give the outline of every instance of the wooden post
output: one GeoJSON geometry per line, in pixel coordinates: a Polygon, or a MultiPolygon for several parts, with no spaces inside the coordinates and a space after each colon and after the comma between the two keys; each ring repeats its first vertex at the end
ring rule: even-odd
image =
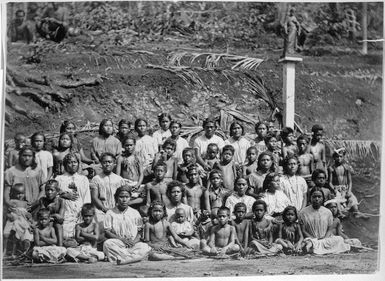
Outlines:
{"type": "Polygon", "coordinates": [[[283,64],[283,101],[284,105],[283,126],[294,128],[295,102],[295,67],[296,63],[301,62],[303,59],[299,57],[292,57],[286,56],[278,61],[283,64]]]}
{"type": "Polygon", "coordinates": [[[363,2],[362,5],[362,36],[363,44],[362,53],[365,55],[367,55],[368,51],[367,45],[368,47],[367,36],[367,2],[363,2]]]}

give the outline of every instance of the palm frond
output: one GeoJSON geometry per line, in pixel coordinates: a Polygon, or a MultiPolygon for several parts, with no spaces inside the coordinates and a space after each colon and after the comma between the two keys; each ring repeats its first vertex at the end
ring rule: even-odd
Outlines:
{"type": "Polygon", "coordinates": [[[347,154],[359,158],[365,158],[369,157],[375,160],[379,160],[380,156],[381,142],[373,140],[341,140],[326,139],[325,144],[332,150],[343,147],[346,149],[347,154]]]}

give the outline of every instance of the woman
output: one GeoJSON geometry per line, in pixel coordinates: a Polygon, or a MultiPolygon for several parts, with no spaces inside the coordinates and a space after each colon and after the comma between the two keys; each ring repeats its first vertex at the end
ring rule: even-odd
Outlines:
{"type": "Polygon", "coordinates": [[[241,123],[237,122],[233,122],[230,126],[230,137],[229,139],[225,141],[225,145],[229,144],[233,146],[235,150],[235,152],[233,158],[234,162],[235,162],[241,165],[245,163],[246,159],[246,155],[247,149],[251,146],[249,141],[244,137],[244,128],[241,123]]]}
{"type": "Polygon", "coordinates": [[[63,237],[65,239],[74,237],[75,225],[79,222],[80,218],[80,214],[82,206],[86,203],[91,203],[91,198],[89,184],[87,177],[78,173],[79,168],[80,164],[80,160],[76,154],[70,153],[64,157],[63,162],[65,173],[56,177],[59,184],[59,188],[61,192],[61,197],[65,199],[64,206],[64,210],[63,237]]]}
{"type": "Polygon", "coordinates": [[[140,228],[143,226],[142,219],[138,211],[128,206],[131,196],[131,188],[127,186],[122,186],[117,189],[114,196],[115,198],[116,206],[112,209],[108,210],[104,221],[105,235],[108,240],[105,241],[103,247],[103,251],[110,262],[120,264],[127,264],[143,260],[151,250],[151,247],[144,243],[140,242],[140,228]]]}

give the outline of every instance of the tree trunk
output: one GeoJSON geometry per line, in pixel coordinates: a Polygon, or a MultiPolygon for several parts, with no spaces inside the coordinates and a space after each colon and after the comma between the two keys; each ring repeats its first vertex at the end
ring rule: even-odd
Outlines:
{"type": "Polygon", "coordinates": [[[367,41],[367,2],[363,2],[362,5],[362,36],[363,44],[362,53],[365,55],[367,55],[368,51],[367,46],[368,46],[367,41]]]}

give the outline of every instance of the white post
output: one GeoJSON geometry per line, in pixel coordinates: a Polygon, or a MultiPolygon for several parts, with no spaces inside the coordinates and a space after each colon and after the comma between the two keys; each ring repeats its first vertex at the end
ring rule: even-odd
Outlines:
{"type": "Polygon", "coordinates": [[[294,129],[295,102],[295,67],[296,63],[301,62],[303,59],[299,57],[290,57],[286,56],[278,61],[283,63],[283,97],[284,109],[283,122],[285,127],[290,127],[294,129]]]}
{"type": "Polygon", "coordinates": [[[367,4],[368,3],[364,2],[362,4],[362,33],[363,47],[362,52],[365,56],[366,55],[368,54],[368,50],[367,33],[367,4]]]}

